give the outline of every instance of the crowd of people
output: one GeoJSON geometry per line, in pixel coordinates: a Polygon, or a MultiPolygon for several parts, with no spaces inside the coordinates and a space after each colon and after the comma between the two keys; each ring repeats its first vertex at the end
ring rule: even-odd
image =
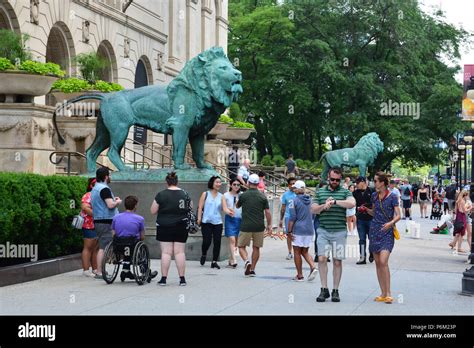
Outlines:
{"type": "MultiPolygon", "coordinates": [[[[326,184],[323,180],[312,198],[308,193],[305,182],[296,179],[296,168],[289,157],[287,179],[288,189],[281,197],[281,204],[279,225],[287,235],[287,260],[294,260],[296,274],[293,279],[297,282],[314,280],[318,272],[321,283],[321,290],[315,301],[324,302],[330,298],[334,302],[340,302],[339,287],[342,275],[342,264],[346,257],[347,236],[358,231],[360,256],[357,260],[357,265],[375,262],[377,278],[380,286],[380,295],[373,300],[390,304],[393,300],[390,285],[389,258],[394,246],[397,233],[396,224],[401,219],[412,219],[412,203],[416,199],[420,205],[421,218],[428,218],[427,206],[430,202],[448,215],[452,213],[452,219],[443,219],[443,225],[454,227],[454,238],[449,246],[461,253],[463,238],[466,232],[471,239],[472,231],[470,215],[472,206],[467,190],[456,190],[454,185],[432,188],[427,185],[421,185],[416,189],[406,180],[400,185],[383,172],[378,172],[370,184],[366,177],[358,176],[352,184],[350,177],[343,180],[341,168],[330,168],[326,184]],[[332,292],[329,291],[328,273],[330,261],[333,266],[332,292]],[[303,272],[303,261],[309,265],[309,273],[305,276],[303,272]],[[314,258],[309,251],[314,244],[314,258]]],[[[202,192],[197,203],[197,224],[201,227],[202,239],[200,264],[204,266],[208,260],[209,248],[213,245],[210,267],[217,270],[221,269],[219,264],[222,234],[228,238],[229,252],[228,268],[237,269],[240,255],[246,277],[254,277],[265,237],[273,234],[272,217],[268,200],[264,192],[264,173],[254,174],[250,173],[250,162],[246,160],[238,170],[238,174],[228,182],[229,192],[221,193],[222,179],[216,175],[209,179],[206,191],[202,192]]],[[[84,247],[82,255],[84,275],[102,280],[101,267],[105,247],[115,238],[132,238],[143,241],[145,228],[144,218],[136,214],[138,198],[130,195],[123,200],[114,195],[110,187],[110,174],[107,168],[99,168],[94,179],[89,180],[87,191],[82,200],[82,206],[84,247]],[[123,203],[125,210],[122,214],[118,209],[123,203]]],[[[189,234],[186,220],[193,204],[188,193],[180,187],[177,174],[173,172],[166,177],[167,188],[157,193],[150,207],[150,213],[156,216],[156,239],[160,242],[161,254],[161,278],[157,285],[166,286],[173,257],[179,274],[179,286],[187,285],[185,276],[186,264],[185,247],[189,234]]],[[[129,264],[131,260],[126,258],[121,277],[134,280],[129,264]]],[[[151,271],[150,279],[155,278],[159,272],[151,271]]],[[[441,223],[433,233],[444,227],[441,223]]]]}

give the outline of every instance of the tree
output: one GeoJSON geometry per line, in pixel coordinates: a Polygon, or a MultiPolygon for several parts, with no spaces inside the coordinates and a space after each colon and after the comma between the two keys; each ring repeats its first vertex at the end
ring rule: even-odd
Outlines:
{"type": "Polygon", "coordinates": [[[414,2],[323,0],[308,1],[285,1],[281,6],[274,1],[230,1],[229,56],[237,59],[244,78],[244,93],[239,104],[244,114],[251,112],[255,115],[257,135],[257,147],[261,155],[293,152],[296,157],[313,160],[321,156],[325,142],[330,141],[332,148],[353,147],[360,137],[370,131],[376,131],[384,142],[386,151],[379,156],[373,169],[387,169],[396,157],[403,163],[414,165],[435,164],[441,151],[433,145],[441,140],[446,142],[454,132],[466,128],[456,116],[463,88],[453,79],[459,67],[450,68],[441,59],[452,61],[459,56],[459,48],[467,39],[467,33],[444,22],[441,11],[427,16],[414,2]],[[411,102],[418,111],[409,115],[387,116],[382,113],[384,103],[400,106],[411,102]]]}

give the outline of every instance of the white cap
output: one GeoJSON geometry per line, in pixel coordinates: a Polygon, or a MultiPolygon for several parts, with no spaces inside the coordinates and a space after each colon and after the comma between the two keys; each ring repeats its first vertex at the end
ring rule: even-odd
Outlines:
{"type": "Polygon", "coordinates": [[[305,182],[301,180],[297,180],[293,186],[296,189],[302,189],[306,187],[305,182]]]}
{"type": "Polygon", "coordinates": [[[248,182],[251,184],[259,184],[259,182],[260,180],[258,175],[256,174],[251,174],[249,177],[248,182]]]}

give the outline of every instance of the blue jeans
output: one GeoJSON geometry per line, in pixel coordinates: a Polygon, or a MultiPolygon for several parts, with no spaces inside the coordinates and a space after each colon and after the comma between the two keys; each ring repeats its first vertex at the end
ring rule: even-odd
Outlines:
{"type": "Polygon", "coordinates": [[[360,220],[362,219],[357,219],[357,228],[359,236],[359,243],[360,253],[361,257],[365,259],[366,257],[367,238],[368,238],[371,222],[372,221],[360,220]]]}

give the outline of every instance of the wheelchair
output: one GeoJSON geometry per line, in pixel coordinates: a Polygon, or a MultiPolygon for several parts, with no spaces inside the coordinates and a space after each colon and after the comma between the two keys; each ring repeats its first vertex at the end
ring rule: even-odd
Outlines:
{"type": "MultiPolygon", "coordinates": [[[[150,256],[148,247],[142,242],[132,237],[128,238],[120,238],[114,237],[112,241],[107,245],[104,251],[104,256],[102,264],[102,273],[104,281],[108,284],[112,284],[117,277],[122,264],[123,269],[129,269],[132,273],[137,284],[142,285],[146,282],[151,283],[150,272],[151,272],[150,261],[150,256]]],[[[123,283],[125,278],[122,273],[120,278],[123,283]]]]}

